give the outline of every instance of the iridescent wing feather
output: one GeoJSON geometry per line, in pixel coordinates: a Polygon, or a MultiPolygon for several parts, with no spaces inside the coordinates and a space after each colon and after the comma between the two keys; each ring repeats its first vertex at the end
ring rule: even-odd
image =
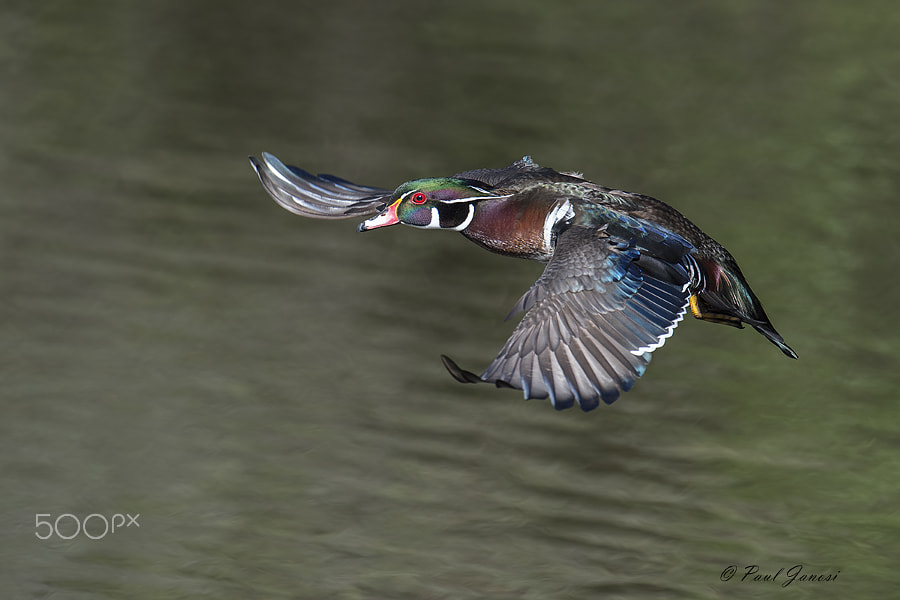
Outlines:
{"type": "MultiPolygon", "coordinates": [[[[447,357],[443,357],[445,365],[457,380],[464,382],[482,381],[523,390],[526,398],[549,398],[557,409],[568,408],[577,402],[584,411],[599,406],[599,399],[611,404],[622,392],[630,389],[649,363],[651,352],[662,345],[685,315],[688,304],[690,273],[683,261],[670,262],[642,253],[633,240],[610,237],[604,229],[573,227],[559,234],[555,252],[542,275],[517,304],[516,310],[525,310],[524,316],[496,358],[480,376],[463,370],[447,357]]],[[[691,247],[676,235],[659,241],[680,257],[684,257],[691,247]]]]}

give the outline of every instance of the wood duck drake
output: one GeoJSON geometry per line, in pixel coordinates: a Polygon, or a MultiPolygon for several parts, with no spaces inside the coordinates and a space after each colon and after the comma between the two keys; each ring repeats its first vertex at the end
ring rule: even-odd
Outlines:
{"type": "Polygon", "coordinates": [[[487,382],[524,391],[525,398],[549,398],[556,409],[570,408],[576,401],[585,412],[598,406],[600,400],[611,404],[644,373],[652,352],[662,346],[688,311],[698,319],[742,328],[746,322],[792,358],[798,357],[775,330],[731,254],[671,206],[648,196],[616,190],[589,182],[579,174],[543,168],[527,156],[504,168],[466,171],[450,177],[420,179],[406,182],[393,191],[360,185],[329,175],[314,175],[263,152],[262,159],[249,158],[267,192],[284,208],[302,216],[330,219],[369,217],[357,229],[364,231],[401,223],[421,228],[454,230],[491,252],[546,263],[545,270],[509,314],[525,314],[498,355],[481,375],[466,371],[445,355],[440,358],[453,377],[463,383],[487,382]]]}

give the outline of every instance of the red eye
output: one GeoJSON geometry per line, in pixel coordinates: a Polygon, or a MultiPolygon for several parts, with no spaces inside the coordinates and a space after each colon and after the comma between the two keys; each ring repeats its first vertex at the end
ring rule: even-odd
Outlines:
{"type": "Polygon", "coordinates": [[[416,192],[411,196],[410,200],[413,204],[420,205],[426,203],[426,195],[422,192],[416,192]]]}

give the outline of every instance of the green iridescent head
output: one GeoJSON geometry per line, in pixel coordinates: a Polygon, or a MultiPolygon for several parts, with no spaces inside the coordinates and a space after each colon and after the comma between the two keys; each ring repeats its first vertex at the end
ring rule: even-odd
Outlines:
{"type": "Polygon", "coordinates": [[[390,204],[376,216],[362,223],[359,228],[360,231],[401,223],[422,228],[463,230],[470,224],[475,212],[474,201],[500,197],[486,189],[484,185],[472,180],[445,177],[413,180],[405,183],[396,189],[392,195],[390,204]]]}

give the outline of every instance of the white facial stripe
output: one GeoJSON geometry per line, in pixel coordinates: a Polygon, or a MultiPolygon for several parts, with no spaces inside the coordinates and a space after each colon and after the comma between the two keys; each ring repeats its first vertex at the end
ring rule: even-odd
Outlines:
{"type": "Polygon", "coordinates": [[[468,214],[465,220],[459,225],[450,229],[456,231],[461,231],[465,229],[472,222],[474,215],[475,209],[474,204],[470,204],[468,210],[468,214]]]}
{"type": "Polygon", "coordinates": [[[435,206],[430,209],[430,219],[428,223],[421,225],[414,224],[410,223],[403,223],[412,227],[430,229],[440,229],[440,218],[438,210],[435,206]]]}
{"type": "MultiPolygon", "coordinates": [[[[442,200],[442,203],[448,204],[477,201],[480,200],[498,199],[509,198],[514,194],[509,194],[507,195],[489,195],[477,197],[468,197],[456,199],[446,200],[442,200]]],[[[482,189],[477,191],[483,191],[482,189]]]]}

